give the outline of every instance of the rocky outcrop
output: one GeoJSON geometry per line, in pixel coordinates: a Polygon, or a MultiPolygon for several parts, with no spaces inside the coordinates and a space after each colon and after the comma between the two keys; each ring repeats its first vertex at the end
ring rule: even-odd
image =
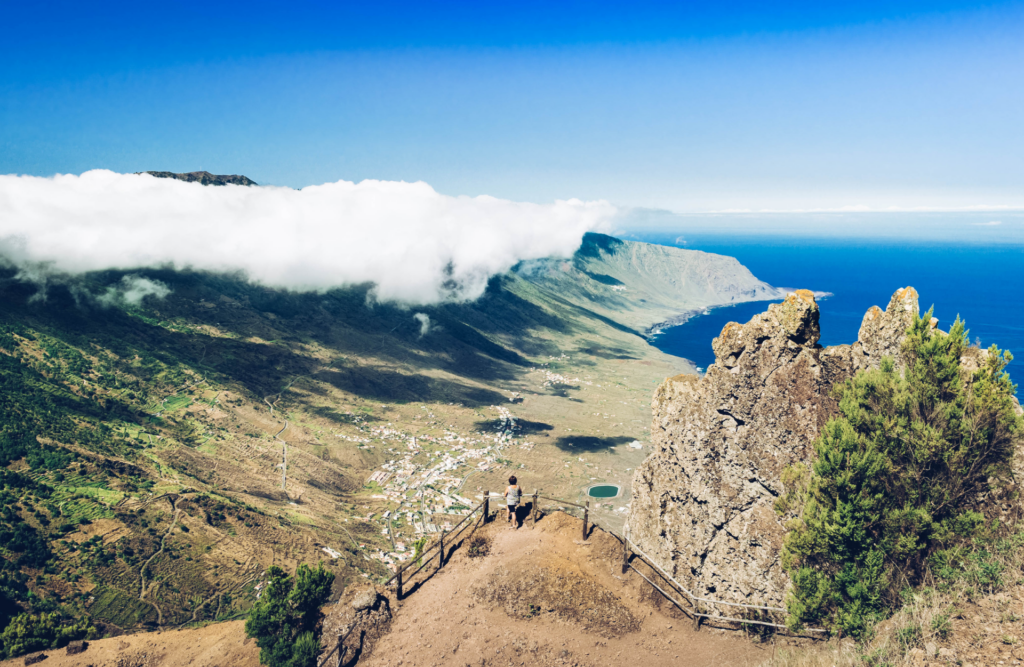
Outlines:
{"type": "Polygon", "coordinates": [[[917,291],[910,287],[896,291],[885,311],[873,306],[864,317],[856,344],[824,348],[819,345],[818,307],[811,291],[798,290],[745,324],[729,323],[712,343],[717,359],[704,376],[684,375],[666,380],[654,393],[652,435],[655,451],[636,471],[627,531],[638,547],[699,594],[727,601],[782,606],[788,579],[779,562],[786,517],[775,513],[775,500],[785,492],[782,471],[798,462],[809,463],[818,432],[838,409],[830,389],[861,369],[877,366],[884,355],[899,358],[904,333],[918,311],[917,291]]]}

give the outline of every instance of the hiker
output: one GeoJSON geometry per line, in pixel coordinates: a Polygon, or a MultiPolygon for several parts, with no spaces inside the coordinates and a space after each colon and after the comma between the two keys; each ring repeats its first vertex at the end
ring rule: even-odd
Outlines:
{"type": "Polygon", "coordinates": [[[514,475],[509,477],[509,485],[506,489],[504,495],[506,499],[508,515],[508,523],[513,524],[513,517],[516,517],[516,521],[513,527],[518,528],[518,520],[516,515],[517,509],[522,493],[521,489],[517,483],[517,479],[514,475]]]}

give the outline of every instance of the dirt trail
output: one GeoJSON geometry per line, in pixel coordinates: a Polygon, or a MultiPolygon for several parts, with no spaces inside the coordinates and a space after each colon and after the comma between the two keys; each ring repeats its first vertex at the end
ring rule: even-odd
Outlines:
{"type": "Polygon", "coordinates": [[[146,569],[154,559],[155,559],[164,551],[166,540],[173,530],[177,522],[180,515],[180,511],[177,507],[177,502],[178,498],[174,497],[170,499],[174,512],[171,524],[161,539],[160,549],[151,556],[140,569],[140,594],[139,599],[153,605],[157,612],[158,616],[157,623],[162,627],[163,621],[162,610],[155,602],[146,600],[145,598],[148,591],[145,578],[146,569]]]}
{"type": "Polygon", "coordinates": [[[696,632],[691,622],[669,604],[650,595],[650,589],[636,574],[621,575],[621,545],[615,538],[595,528],[586,544],[580,541],[580,521],[559,512],[543,518],[534,529],[527,525],[513,531],[500,513],[496,520],[477,532],[489,540],[489,555],[470,559],[467,542],[452,555],[446,566],[425,580],[420,575],[409,584],[405,598],[396,604],[391,630],[359,664],[374,667],[418,665],[485,666],[534,664],[555,665],[607,665],[642,664],[646,667],[674,666],[755,665],[771,657],[772,644],[760,644],[737,632],[704,628],[696,632]]]}

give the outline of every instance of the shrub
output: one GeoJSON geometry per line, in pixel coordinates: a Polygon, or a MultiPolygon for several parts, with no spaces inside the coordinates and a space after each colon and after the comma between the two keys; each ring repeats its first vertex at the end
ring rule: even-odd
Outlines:
{"type": "Polygon", "coordinates": [[[413,560],[418,563],[421,563],[421,557],[426,546],[428,541],[426,536],[424,536],[415,541],[412,546],[414,551],[413,556],[413,560]]]}
{"type": "Polygon", "coordinates": [[[23,613],[13,617],[0,636],[0,645],[2,645],[4,655],[8,658],[39,650],[59,648],[75,640],[92,638],[96,632],[95,628],[90,626],[87,618],[70,619],[56,612],[37,614],[23,613]]]}
{"type": "MultiPolygon", "coordinates": [[[[902,350],[907,366],[900,372],[890,358],[882,359],[881,368],[862,372],[836,389],[840,414],[825,426],[815,444],[816,459],[808,476],[801,516],[789,524],[782,558],[794,584],[787,602],[789,625],[796,630],[810,623],[822,623],[834,632],[861,637],[872,623],[900,606],[899,589],[919,584],[931,562],[947,569],[957,549],[998,526],[986,517],[985,494],[1008,478],[1010,458],[1022,434],[1022,421],[1014,411],[1014,387],[1004,369],[1012,357],[992,346],[974,373],[963,370],[960,362],[967,349],[967,333],[959,317],[947,334],[930,329],[931,311],[911,324],[902,350]]],[[[971,569],[981,586],[992,585],[999,579],[998,567],[987,562],[982,551],[971,557],[978,560],[971,569]]]]}
{"type": "Polygon", "coordinates": [[[489,552],[490,543],[485,537],[478,535],[471,538],[468,547],[468,556],[473,558],[486,556],[489,552]]]}
{"type": "Polygon", "coordinates": [[[274,566],[269,569],[267,585],[251,610],[245,625],[246,635],[255,639],[260,650],[260,663],[271,667],[316,667],[316,661],[319,650],[319,640],[316,632],[319,619],[319,610],[329,596],[335,574],[325,571],[321,562],[316,570],[312,570],[305,564],[300,564],[294,578],[286,574],[281,568],[274,566]]]}

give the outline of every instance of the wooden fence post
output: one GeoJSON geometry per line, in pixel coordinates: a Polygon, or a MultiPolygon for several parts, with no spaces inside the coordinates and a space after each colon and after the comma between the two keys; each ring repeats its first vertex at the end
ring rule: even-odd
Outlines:
{"type": "Polygon", "coordinates": [[[487,522],[489,510],[489,491],[485,490],[483,496],[483,513],[482,524],[486,524],[487,522]]]}
{"type": "Polygon", "coordinates": [[[532,510],[533,518],[533,528],[536,524],[539,511],[538,507],[539,501],[539,493],[535,492],[533,496],[532,510]]]}
{"type": "Polygon", "coordinates": [[[402,571],[400,570],[398,571],[396,580],[397,582],[397,599],[401,599],[402,595],[402,571]]]}
{"type": "Polygon", "coordinates": [[[585,502],[583,523],[582,530],[582,540],[586,541],[588,534],[589,508],[589,500],[585,502]]]}
{"type": "Polygon", "coordinates": [[[445,532],[442,528],[439,539],[439,562],[438,566],[439,570],[443,565],[444,559],[444,538],[445,532]]]}
{"type": "Polygon", "coordinates": [[[623,551],[622,570],[622,574],[626,574],[628,570],[629,564],[630,551],[629,546],[628,539],[623,536],[623,551]]]}

